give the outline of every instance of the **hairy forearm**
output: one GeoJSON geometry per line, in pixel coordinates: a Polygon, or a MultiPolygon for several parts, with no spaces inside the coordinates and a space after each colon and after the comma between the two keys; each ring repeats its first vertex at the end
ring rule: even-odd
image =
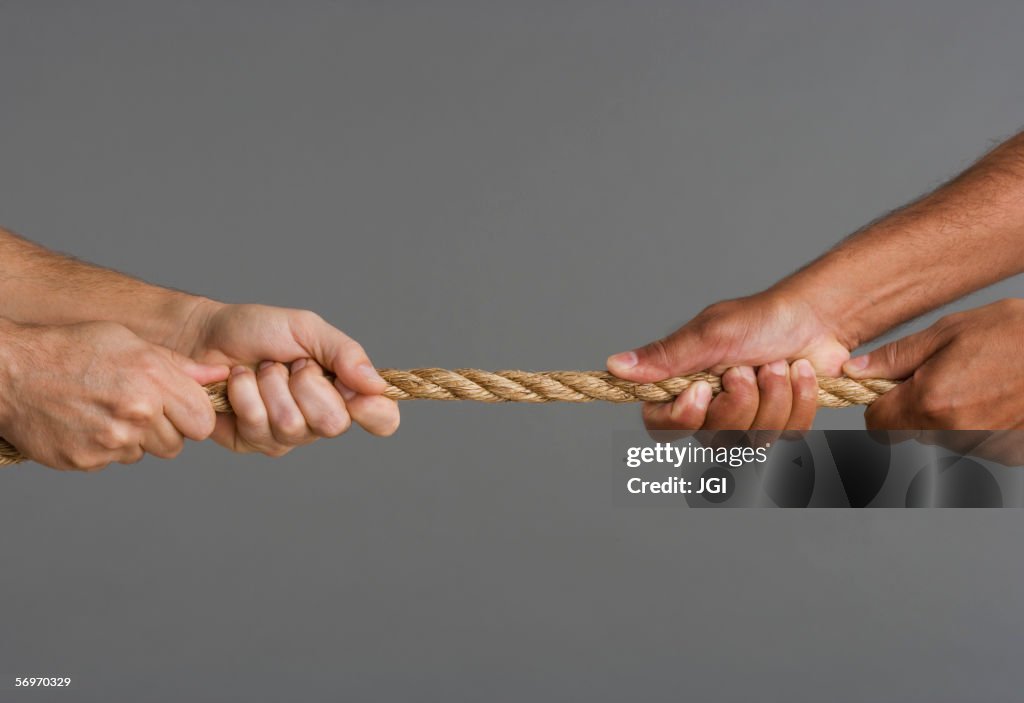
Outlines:
{"type": "Polygon", "coordinates": [[[955,179],[922,198],[864,228],[803,269],[777,284],[772,290],[812,299],[821,317],[833,320],[840,338],[852,349],[897,325],[976,290],[1024,271],[1024,132],[1004,142],[955,179]]]}
{"type": "Polygon", "coordinates": [[[120,323],[145,339],[169,347],[174,347],[192,312],[201,299],[195,296],[149,284],[121,273],[89,264],[48,250],[0,228],[0,316],[16,323],[41,324],[64,324],[86,321],[112,321],[120,323]]]}

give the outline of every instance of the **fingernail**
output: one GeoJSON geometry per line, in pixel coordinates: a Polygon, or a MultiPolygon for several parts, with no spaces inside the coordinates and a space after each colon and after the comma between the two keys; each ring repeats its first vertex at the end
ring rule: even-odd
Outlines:
{"type": "Polygon", "coordinates": [[[694,400],[697,407],[702,410],[706,410],[711,401],[712,391],[710,384],[704,381],[700,381],[695,384],[696,388],[694,395],[694,400]]]}
{"type": "Polygon", "coordinates": [[[266,360],[259,363],[258,369],[262,371],[272,366],[275,362],[270,360],[266,360]]]}
{"type": "Polygon", "coordinates": [[[248,369],[243,366],[239,365],[235,366],[231,369],[231,375],[236,376],[240,375],[246,372],[248,369]]]}
{"type": "Polygon", "coordinates": [[[629,369],[635,367],[638,362],[638,357],[635,351],[628,351],[613,355],[607,359],[607,365],[610,367],[616,367],[623,370],[629,369]]]}
{"type": "Polygon", "coordinates": [[[752,383],[756,382],[756,378],[752,368],[750,367],[745,366],[741,367],[737,367],[738,372],[741,377],[747,381],[752,383]]]}
{"type": "Polygon", "coordinates": [[[305,358],[300,358],[292,363],[290,368],[292,373],[294,373],[300,370],[306,366],[309,360],[305,358]]]}
{"type": "Polygon", "coordinates": [[[356,392],[339,382],[336,382],[335,386],[339,393],[343,398],[346,402],[351,400],[357,395],[356,392]]]}
{"type": "Polygon", "coordinates": [[[785,360],[778,360],[780,361],[773,362],[767,365],[767,369],[770,374],[777,376],[785,376],[788,365],[785,360]]]}
{"type": "Polygon", "coordinates": [[[371,381],[383,381],[382,377],[377,372],[373,366],[364,363],[359,365],[358,368],[359,373],[367,379],[371,381]]]}
{"type": "Polygon", "coordinates": [[[861,356],[850,359],[844,366],[847,370],[854,371],[860,371],[866,368],[869,362],[869,355],[866,354],[861,356]]]}
{"type": "Polygon", "coordinates": [[[815,377],[816,375],[813,367],[810,362],[804,359],[800,359],[794,363],[793,367],[799,377],[815,377]]]}

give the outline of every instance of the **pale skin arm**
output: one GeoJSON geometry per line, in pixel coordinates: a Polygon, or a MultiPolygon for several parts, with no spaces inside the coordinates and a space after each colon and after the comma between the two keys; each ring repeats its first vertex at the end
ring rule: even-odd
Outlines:
{"type": "MultiPolygon", "coordinates": [[[[795,369],[805,368],[802,363],[789,369],[789,387],[764,370],[770,362],[807,360],[819,374],[836,375],[844,371],[860,378],[888,368],[873,361],[848,361],[852,350],[905,321],[1024,270],[1024,137],[1021,133],[995,148],[962,174],[926,196],[864,228],[815,261],[760,294],[712,305],[677,331],[651,344],[608,358],[609,371],[635,381],[650,381],[709,368],[720,372],[733,367],[762,367],[758,373],[731,371],[725,381],[725,392],[708,403],[707,392],[695,387],[672,404],[645,407],[645,420],[650,427],[689,429],[809,429],[813,416],[782,421],[786,408],[805,407],[800,398],[814,389],[808,384],[802,387],[795,369]],[[784,427],[757,427],[757,418],[767,414],[784,427]]],[[[905,390],[875,405],[875,417],[915,414],[920,398],[929,396],[921,381],[913,395],[905,390]]],[[[913,375],[913,369],[901,368],[903,375],[913,375]]]]}
{"type": "Polygon", "coordinates": [[[146,283],[135,278],[54,252],[0,227],[0,316],[12,321],[27,324],[57,325],[89,321],[108,321],[120,323],[151,343],[174,349],[187,319],[199,300],[195,296],[146,283]]]}
{"type": "Polygon", "coordinates": [[[0,316],[15,324],[59,326],[85,321],[112,321],[132,331],[141,339],[198,362],[231,369],[227,387],[236,415],[217,417],[212,437],[235,451],[258,451],[275,457],[319,437],[333,437],[345,432],[353,420],[375,435],[389,435],[397,429],[399,418],[397,404],[379,394],[386,388],[361,346],[312,312],[257,305],[230,305],[149,284],[132,277],[57,254],[0,228],[0,316]],[[324,368],[338,377],[333,383],[324,377],[324,368]]]}

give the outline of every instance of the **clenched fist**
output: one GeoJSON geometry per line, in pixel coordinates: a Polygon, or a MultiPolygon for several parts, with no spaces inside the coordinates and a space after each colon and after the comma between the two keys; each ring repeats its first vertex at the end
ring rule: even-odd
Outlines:
{"type": "Polygon", "coordinates": [[[720,302],[709,307],[669,336],[632,351],[616,354],[608,359],[608,369],[617,376],[639,382],[653,382],[702,370],[723,374],[723,392],[712,400],[710,386],[702,381],[692,385],[672,403],[645,405],[643,418],[648,429],[665,430],[803,430],[811,427],[816,409],[817,385],[815,374],[836,375],[850,353],[838,330],[829,325],[806,298],[769,291],[742,299],[720,302]]]}
{"type": "Polygon", "coordinates": [[[1006,299],[983,307],[946,316],[925,330],[898,340],[848,362],[843,369],[853,378],[877,377],[907,380],[872,404],[865,416],[867,427],[874,429],[941,430],[1004,430],[1024,427],[1024,365],[1020,353],[1024,345],[1024,299],[1006,299]]]}
{"type": "Polygon", "coordinates": [[[231,365],[228,393],[235,415],[220,415],[212,439],[238,452],[259,452],[276,457],[323,437],[337,437],[355,422],[374,435],[385,436],[395,433],[400,421],[397,403],[381,395],[386,387],[361,345],[311,311],[256,305],[231,305],[205,300],[196,305],[177,341],[176,350],[200,362],[231,365]],[[337,377],[332,381],[325,376],[327,370],[337,377]]]}
{"type": "Polygon", "coordinates": [[[204,440],[215,430],[215,415],[202,385],[226,379],[228,367],[197,363],[163,347],[145,341],[120,324],[111,322],[92,322],[55,326],[23,326],[4,321],[0,326],[0,389],[0,433],[30,459],[59,469],[96,470],[112,462],[134,463],[146,453],[168,459],[180,453],[185,439],[204,440]]]}

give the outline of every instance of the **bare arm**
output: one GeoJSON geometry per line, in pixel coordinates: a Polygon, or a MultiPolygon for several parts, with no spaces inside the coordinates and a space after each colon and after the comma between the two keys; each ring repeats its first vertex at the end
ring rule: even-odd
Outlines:
{"type": "MultiPolygon", "coordinates": [[[[648,427],[688,429],[776,429],[809,427],[814,415],[788,421],[783,416],[800,405],[800,394],[814,391],[801,385],[797,368],[807,370],[801,360],[807,360],[819,374],[834,375],[841,373],[853,349],[899,324],[960,297],[1024,270],[1024,133],[998,146],[958,177],[924,197],[862,229],[807,266],[758,295],[713,304],[675,332],[643,347],[609,357],[608,367],[616,375],[644,383],[704,369],[723,371],[731,367],[763,367],[759,373],[731,373],[725,380],[725,392],[713,400],[698,388],[671,404],[644,408],[648,427]],[[780,359],[801,362],[785,373],[793,383],[774,382],[766,366],[780,359]],[[757,427],[758,418],[769,416],[778,427],[757,427]]],[[[866,360],[845,368],[850,374],[864,368],[866,360]]]]}
{"type": "MultiPolygon", "coordinates": [[[[396,403],[380,395],[386,386],[359,344],[310,311],[254,305],[231,305],[153,285],[114,271],[89,264],[55,253],[0,228],[0,318],[13,325],[60,327],[82,322],[117,323],[147,342],[214,368],[232,367],[227,389],[236,413],[217,418],[212,438],[235,451],[256,451],[276,456],[321,437],[334,437],[346,431],[352,421],[376,435],[389,435],[398,428],[399,415],[396,403]],[[325,377],[324,368],[335,374],[336,380],[325,377]]],[[[47,349],[39,348],[40,363],[57,369],[55,376],[65,376],[58,359],[47,359],[47,349]]],[[[0,342],[0,371],[7,355],[0,342]]],[[[114,327],[89,327],[110,332],[114,327]]]]}
{"type": "Polygon", "coordinates": [[[929,194],[862,229],[816,261],[774,286],[780,292],[815,298],[822,315],[841,321],[842,335],[851,349],[876,337],[895,326],[991,284],[1024,271],[1024,132],[996,147],[959,176],[929,194]]]}
{"type": "Polygon", "coordinates": [[[34,324],[67,324],[88,321],[112,321],[120,323],[148,341],[173,349],[189,317],[201,299],[195,296],[149,284],[121,273],[89,264],[51,251],[0,228],[0,316],[16,322],[34,324]]]}

